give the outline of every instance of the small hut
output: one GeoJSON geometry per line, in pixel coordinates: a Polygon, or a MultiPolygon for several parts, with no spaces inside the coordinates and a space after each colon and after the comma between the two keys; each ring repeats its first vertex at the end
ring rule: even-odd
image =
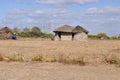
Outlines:
{"type": "Polygon", "coordinates": [[[79,26],[77,26],[72,30],[73,36],[74,37],[71,39],[75,40],[79,40],[77,41],[82,40],[87,40],[88,38],[88,34],[89,32],[85,29],[82,27],[78,25],[79,26]]]}
{"type": "Polygon", "coordinates": [[[72,26],[68,25],[63,25],[65,26],[62,26],[58,28],[53,31],[55,34],[54,40],[71,40],[71,38],[72,32],[71,32],[74,28],[72,26]]]}
{"type": "Polygon", "coordinates": [[[74,27],[67,25],[63,25],[65,26],[62,26],[58,28],[53,31],[55,33],[54,40],[87,40],[88,36],[88,31],[83,28],[84,27],[79,26],[79,25],[74,28],[74,27]]]}
{"type": "Polygon", "coordinates": [[[12,30],[7,27],[3,27],[5,28],[1,28],[0,31],[0,39],[11,39],[11,36],[13,32],[12,31],[12,30]]]}

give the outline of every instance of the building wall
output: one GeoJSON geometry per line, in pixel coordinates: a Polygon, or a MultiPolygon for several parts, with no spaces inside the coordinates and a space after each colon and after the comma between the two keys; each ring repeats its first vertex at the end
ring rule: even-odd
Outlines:
{"type": "Polygon", "coordinates": [[[82,32],[83,33],[79,33],[75,34],[74,39],[74,40],[79,41],[83,41],[88,39],[88,35],[87,34],[82,32]]]}
{"type": "Polygon", "coordinates": [[[59,35],[56,35],[54,38],[54,40],[68,40],[72,40],[72,35],[61,35],[61,39],[57,36],[59,35]]]}
{"type": "Polygon", "coordinates": [[[62,35],[61,38],[61,40],[72,40],[72,35],[62,35]]]}
{"type": "MultiPolygon", "coordinates": [[[[88,35],[85,33],[78,33],[74,35],[74,41],[84,41],[88,39],[88,35]]],[[[59,41],[57,40],[72,40],[72,35],[61,35],[61,39],[57,36],[59,35],[56,35],[54,38],[54,40],[59,41]]]]}

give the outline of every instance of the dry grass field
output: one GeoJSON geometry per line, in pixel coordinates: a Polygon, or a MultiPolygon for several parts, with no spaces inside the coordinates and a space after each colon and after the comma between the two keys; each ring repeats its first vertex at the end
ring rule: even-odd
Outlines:
{"type": "Polygon", "coordinates": [[[38,39],[20,39],[16,40],[0,40],[0,80],[119,80],[120,70],[120,41],[116,40],[91,40],[82,42],[76,41],[54,41],[38,39]]]}

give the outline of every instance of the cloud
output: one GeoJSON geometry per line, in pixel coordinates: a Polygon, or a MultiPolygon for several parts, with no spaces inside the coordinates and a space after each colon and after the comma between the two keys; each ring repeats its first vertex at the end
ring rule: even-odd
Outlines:
{"type": "Polygon", "coordinates": [[[37,9],[16,9],[9,11],[4,19],[4,23],[8,24],[9,25],[14,24],[11,26],[20,26],[21,28],[21,24],[24,27],[29,26],[33,27],[34,26],[50,26],[47,24],[51,24],[52,29],[54,29],[60,25],[68,24],[71,25],[75,26],[77,25],[81,25],[83,26],[90,31],[91,35],[92,34],[100,32],[105,32],[110,35],[115,34],[117,34],[118,35],[120,31],[120,8],[118,7],[104,7],[102,8],[90,8],[86,10],[82,11],[74,11],[66,9],[60,8],[37,9]]]}
{"type": "Polygon", "coordinates": [[[105,7],[100,9],[96,8],[91,8],[86,11],[86,14],[89,15],[100,15],[113,16],[120,16],[120,7],[115,8],[117,7],[105,7]]]}
{"type": "Polygon", "coordinates": [[[59,6],[63,6],[74,5],[80,5],[78,6],[90,4],[97,2],[99,0],[36,0],[37,3],[47,5],[59,6]]]}

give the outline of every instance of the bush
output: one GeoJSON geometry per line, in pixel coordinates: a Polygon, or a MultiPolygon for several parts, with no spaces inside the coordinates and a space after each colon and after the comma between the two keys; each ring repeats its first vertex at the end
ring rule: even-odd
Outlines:
{"type": "Polygon", "coordinates": [[[105,34],[107,33],[98,33],[97,36],[98,38],[103,39],[109,39],[109,37],[105,34]]]}
{"type": "Polygon", "coordinates": [[[88,38],[91,39],[98,39],[98,36],[96,35],[88,35],[88,38]]]}
{"type": "Polygon", "coordinates": [[[32,61],[37,61],[42,62],[43,60],[43,56],[42,55],[38,55],[34,57],[33,56],[32,61]]]}
{"type": "Polygon", "coordinates": [[[53,34],[50,34],[41,32],[40,35],[40,37],[45,38],[52,38],[53,36],[53,34]]]}
{"type": "Polygon", "coordinates": [[[5,57],[9,60],[6,61],[11,62],[17,62],[15,61],[19,62],[23,62],[24,61],[22,56],[18,54],[19,55],[15,54],[11,56],[9,56],[5,57]]]}
{"type": "Polygon", "coordinates": [[[20,32],[18,35],[18,36],[23,37],[34,37],[34,36],[31,32],[27,33],[23,32],[20,32]]]}

